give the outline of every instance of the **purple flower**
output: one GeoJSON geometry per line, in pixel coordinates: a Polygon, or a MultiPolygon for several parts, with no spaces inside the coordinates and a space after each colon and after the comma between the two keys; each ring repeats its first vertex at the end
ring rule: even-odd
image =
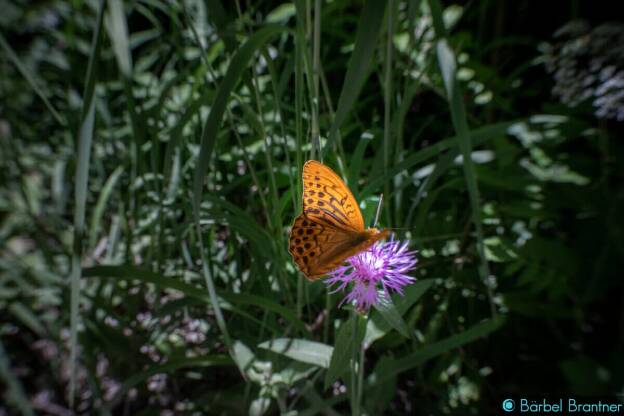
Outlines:
{"type": "Polygon", "coordinates": [[[393,238],[387,242],[377,242],[370,248],[348,259],[346,265],[341,266],[329,273],[329,278],[325,281],[328,286],[338,285],[332,293],[343,290],[351,283],[353,284],[351,292],[344,298],[341,304],[345,302],[354,303],[357,310],[363,312],[368,310],[379,301],[378,289],[380,284],[387,296],[390,290],[398,293],[403,294],[403,287],[414,282],[415,278],[406,274],[416,265],[415,252],[408,251],[408,242],[401,243],[393,238]]]}

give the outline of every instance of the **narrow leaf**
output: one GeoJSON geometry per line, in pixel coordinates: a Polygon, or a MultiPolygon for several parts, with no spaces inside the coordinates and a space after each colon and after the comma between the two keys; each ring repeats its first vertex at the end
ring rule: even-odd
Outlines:
{"type": "MultiPolygon", "coordinates": [[[[362,199],[376,192],[384,183],[386,176],[394,176],[404,171],[408,171],[415,166],[448,150],[452,156],[448,156],[453,160],[459,153],[457,147],[458,136],[455,136],[441,140],[432,145],[411,154],[397,164],[390,167],[386,175],[378,175],[371,178],[368,184],[360,193],[362,199]]],[[[508,128],[519,120],[504,122],[487,125],[472,131],[472,135],[475,145],[481,145],[495,138],[506,134],[508,128]]]]}
{"type": "MultiPolygon", "coordinates": [[[[359,345],[362,341],[365,331],[364,325],[357,331],[358,339],[355,339],[353,320],[352,316],[350,319],[342,323],[336,335],[336,339],[329,366],[325,379],[324,385],[326,390],[338,377],[348,371],[354,345],[359,345]]],[[[358,318],[358,323],[363,324],[364,320],[358,318]]]]}
{"type": "MultiPolygon", "coordinates": [[[[423,279],[417,281],[413,284],[406,287],[403,296],[395,296],[394,301],[395,309],[401,317],[421,298],[434,283],[434,279],[423,279]]],[[[371,316],[366,329],[365,344],[368,346],[388,333],[394,327],[382,316],[380,312],[374,311],[371,316]]],[[[401,318],[403,322],[405,321],[401,318]]]]}
{"type": "Polygon", "coordinates": [[[83,239],[87,192],[88,173],[93,132],[95,107],[95,100],[91,100],[90,108],[80,130],[78,139],[79,145],[77,155],[77,166],[75,180],[76,185],[75,190],[74,238],[70,280],[71,284],[70,307],[70,376],[70,405],[73,405],[73,396],[75,385],[77,350],[77,333],[79,314],[81,263],[83,248],[83,239]]]}
{"type": "Polygon", "coordinates": [[[328,141],[321,154],[326,155],[327,151],[332,148],[336,140],[338,131],[351,111],[354,104],[369,74],[369,70],[372,58],[374,54],[377,38],[382,25],[386,5],[386,1],[371,0],[367,0],[364,5],[358,25],[354,48],[350,58],[336,110],[335,116],[329,132],[328,141]]]}
{"type": "Polygon", "coordinates": [[[109,12],[106,21],[106,26],[120,71],[125,78],[131,78],[132,64],[129,42],[127,25],[124,7],[124,3],[120,0],[108,0],[109,12]]]}
{"type": "MultiPolygon", "coordinates": [[[[204,289],[193,286],[183,281],[147,270],[131,266],[97,266],[85,269],[83,273],[85,277],[91,277],[129,279],[136,279],[151,283],[159,287],[173,289],[185,294],[187,296],[198,299],[209,304],[210,298],[204,289]]],[[[297,318],[293,311],[286,307],[263,297],[249,294],[223,292],[218,295],[221,303],[226,302],[244,305],[251,305],[277,313],[279,315],[291,323],[300,330],[307,331],[302,321],[297,318]]]]}
{"type": "Polygon", "coordinates": [[[5,52],[9,59],[13,63],[35,92],[41,99],[52,115],[61,126],[65,126],[65,122],[49,101],[46,95],[36,82],[34,78],[24,65],[22,63],[18,56],[0,32],[0,46],[5,52]]]}
{"type": "Polygon", "coordinates": [[[422,347],[416,351],[399,359],[393,360],[387,363],[387,369],[383,375],[375,381],[375,384],[383,382],[393,376],[410,370],[422,364],[430,359],[486,336],[500,327],[503,322],[502,317],[485,321],[478,324],[465,331],[442,340],[422,347]]]}
{"type": "Polygon", "coordinates": [[[101,222],[107,203],[117,182],[123,171],[123,166],[119,166],[109,177],[104,185],[96,203],[92,217],[89,233],[89,241],[90,247],[94,247],[95,245],[101,222]]]}
{"type": "Polygon", "coordinates": [[[333,350],[332,347],[322,343],[300,339],[280,338],[273,340],[264,342],[258,345],[259,348],[267,349],[277,353],[281,354],[298,361],[319,366],[328,369],[333,350]]]}
{"type": "Polygon", "coordinates": [[[69,397],[70,407],[73,407],[76,377],[77,345],[78,339],[77,335],[79,314],[81,267],[86,203],[91,143],[93,134],[95,113],[95,87],[97,72],[97,61],[99,61],[104,10],[104,5],[102,1],[98,14],[97,25],[92,40],[91,51],[87,68],[81,123],[78,135],[78,142],[75,184],[75,195],[73,249],[71,264],[70,285],[70,355],[69,366],[70,370],[69,397]]]}
{"type": "Polygon", "coordinates": [[[379,301],[374,307],[385,321],[389,325],[396,330],[402,335],[407,338],[411,337],[408,328],[400,313],[395,306],[391,298],[383,289],[377,292],[379,301]]]}
{"type": "Polygon", "coordinates": [[[230,95],[255,52],[259,51],[271,38],[283,32],[285,28],[278,26],[267,26],[253,34],[239,49],[231,60],[226,73],[218,89],[208,117],[203,128],[200,146],[199,158],[195,170],[193,192],[194,210],[197,222],[199,217],[199,208],[202,198],[204,178],[215,146],[218,131],[230,95]]]}
{"type": "Polygon", "coordinates": [[[429,0],[433,18],[436,35],[440,38],[437,42],[436,49],[440,70],[442,75],[450,107],[453,124],[456,132],[459,147],[463,160],[464,175],[468,190],[471,208],[472,218],[475,228],[477,240],[476,244],[479,255],[480,263],[478,268],[480,276],[487,288],[489,297],[492,316],[496,316],[496,309],[493,303],[491,289],[487,282],[490,275],[489,265],[485,255],[484,236],[481,219],[481,207],[478,187],[474,165],[471,157],[472,151],[471,137],[468,125],[462,93],[459,87],[456,76],[456,63],[454,54],[445,38],[446,34],[439,0],[429,0]]]}
{"type": "Polygon", "coordinates": [[[8,309],[19,321],[29,328],[39,336],[43,338],[45,335],[45,329],[43,325],[40,321],[38,317],[27,307],[23,303],[19,302],[12,302],[8,309]]]}

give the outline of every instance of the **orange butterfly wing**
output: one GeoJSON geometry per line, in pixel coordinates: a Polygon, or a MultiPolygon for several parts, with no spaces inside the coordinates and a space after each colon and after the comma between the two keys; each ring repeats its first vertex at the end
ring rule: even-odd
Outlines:
{"type": "Polygon", "coordinates": [[[357,202],[349,189],[339,176],[330,168],[315,160],[309,160],[304,165],[302,178],[303,182],[303,213],[311,219],[330,224],[338,228],[354,231],[364,231],[365,227],[363,218],[357,202]]]}
{"type": "Polygon", "coordinates": [[[310,281],[321,277],[337,267],[350,257],[366,249],[389,234],[388,230],[365,229],[362,214],[355,199],[348,188],[336,173],[319,162],[312,160],[303,165],[303,212],[296,218],[291,231],[289,242],[289,251],[299,268],[310,281]]]}

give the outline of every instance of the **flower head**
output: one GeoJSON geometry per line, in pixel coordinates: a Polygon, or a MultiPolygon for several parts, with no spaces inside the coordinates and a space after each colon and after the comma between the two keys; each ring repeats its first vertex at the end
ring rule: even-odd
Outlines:
{"type": "Polygon", "coordinates": [[[387,242],[377,242],[370,248],[348,259],[347,264],[337,268],[330,273],[326,283],[330,286],[336,285],[334,292],[344,290],[351,282],[353,286],[351,291],[341,302],[355,303],[356,310],[366,311],[379,302],[378,290],[380,285],[387,295],[392,291],[403,294],[403,288],[408,284],[413,283],[415,279],[407,274],[417,263],[414,252],[408,251],[408,242],[401,243],[393,238],[387,242]]]}

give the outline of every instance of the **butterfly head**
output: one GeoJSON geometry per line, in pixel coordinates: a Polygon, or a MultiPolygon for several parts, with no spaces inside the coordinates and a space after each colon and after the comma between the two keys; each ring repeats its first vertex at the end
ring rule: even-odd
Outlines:
{"type": "Polygon", "coordinates": [[[382,239],[386,237],[390,234],[390,231],[385,229],[381,230],[378,229],[374,227],[373,227],[366,229],[366,233],[367,233],[369,237],[374,237],[376,241],[382,239]]]}

